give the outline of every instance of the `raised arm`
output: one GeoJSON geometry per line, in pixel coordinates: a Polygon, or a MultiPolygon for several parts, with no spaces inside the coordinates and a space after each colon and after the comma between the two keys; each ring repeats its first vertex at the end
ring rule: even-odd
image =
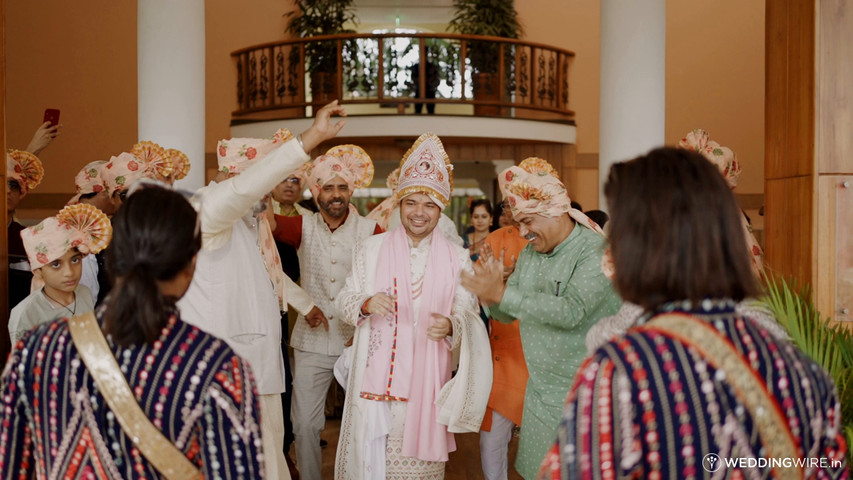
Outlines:
{"type": "Polygon", "coordinates": [[[256,203],[295,170],[310,159],[308,153],[324,141],[334,138],[346,122],[341,120],[334,124],[331,120],[332,115],[346,116],[345,110],[335,101],[319,110],[312,126],[296,138],[285,143],[239,175],[223,182],[206,188],[201,201],[200,211],[204,244],[204,249],[216,249],[226,242],[228,237],[219,235],[229,230],[235,221],[240,218],[256,203]]]}

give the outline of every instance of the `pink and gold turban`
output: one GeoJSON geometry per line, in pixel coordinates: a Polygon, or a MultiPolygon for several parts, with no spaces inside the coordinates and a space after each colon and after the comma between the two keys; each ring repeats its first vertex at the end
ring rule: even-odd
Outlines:
{"type": "Polygon", "coordinates": [[[678,142],[678,147],[698,152],[715,165],[731,187],[736,188],[738,178],[741,172],[741,167],[734,152],[727,147],[722,146],[714,141],[710,140],[708,132],[702,129],[694,129],[678,142]]]}
{"type": "Polygon", "coordinates": [[[77,194],[67,204],[72,205],[78,203],[81,196],[86,194],[95,193],[105,190],[107,186],[101,173],[102,169],[108,162],[101,160],[96,160],[86,165],[79,171],[75,177],[75,181],[77,194]]]}
{"type": "Polygon", "coordinates": [[[286,129],[280,129],[269,139],[249,138],[234,138],[226,140],[220,140],[217,145],[217,155],[219,171],[226,173],[240,173],[279,146],[293,138],[292,133],[286,129]]]}
{"type": "Polygon", "coordinates": [[[102,166],[101,175],[108,190],[108,193],[112,194],[124,187],[128,187],[135,182],[142,178],[156,178],[152,170],[149,170],[146,163],[131,153],[123,152],[117,156],[113,156],[106,164],[102,166]]]}
{"type": "Polygon", "coordinates": [[[47,218],[37,225],[24,229],[21,233],[22,240],[32,269],[40,268],[63,256],[69,249],[74,248],[84,254],[101,252],[108,244],[112,236],[112,228],[109,220],[106,215],[94,206],[86,204],[77,204],[64,207],[56,216],[47,218]]]}
{"type": "Polygon", "coordinates": [[[546,160],[534,157],[523,160],[518,166],[509,167],[498,176],[500,188],[514,217],[523,214],[539,215],[550,218],[560,216],[567,213],[578,223],[603,235],[602,229],[593,221],[582,212],[571,207],[571,201],[563,184],[558,178],[556,171],[546,160]]]}
{"type": "Polygon", "coordinates": [[[191,164],[189,159],[186,154],[179,150],[175,149],[167,149],[166,154],[170,161],[171,161],[172,169],[171,173],[169,177],[172,181],[180,180],[186,177],[190,170],[191,164]]]}
{"type": "Polygon", "coordinates": [[[453,181],[452,171],[453,167],[439,137],[432,133],[425,133],[420,136],[406,153],[401,162],[396,199],[401,200],[412,193],[423,193],[429,196],[442,210],[450,203],[453,181]]]}
{"type": "Polygon", "coordinates": [[[172,172],[173,167],[171,159],[163,147],[153,142],[147,141],[137,143],[133,146],[130,152],[144,163],[146,171],[146,177],[162,181],[166,180],[172,172]]]}
{"type": "Polygon", "coordinates": [[[9,150],[6,157],[7,169],[7,179],[12,180],[16,180],[20,186],[22,196],[24,196],[42,181],[44,174],[44,170],[41,161],[33,154],[29,152],[20,150],[9,150]]]}
{"type": "Polygon", "coordinates": [[[307,170],[306,175],[308,186],[316,200],[320,188],[335,177],[339,177],[346,182],[351,190],[368,186],[372,181],[374,173],[374,167],[370,156],[359,146],[348,144],[333,147],[324,154],[313,160],[307,170]]]}

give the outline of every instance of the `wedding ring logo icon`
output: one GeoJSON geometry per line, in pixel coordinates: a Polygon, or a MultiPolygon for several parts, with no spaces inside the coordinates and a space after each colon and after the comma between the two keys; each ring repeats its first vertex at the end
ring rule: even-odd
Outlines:
{"type": "Polygon", "coordinates": [[[702,462],[702,465],[705,471],[711,473],[718,471],[722,466],[722,462],[720,457],[717,454],[712,453],[704,455],[702,462]]]}

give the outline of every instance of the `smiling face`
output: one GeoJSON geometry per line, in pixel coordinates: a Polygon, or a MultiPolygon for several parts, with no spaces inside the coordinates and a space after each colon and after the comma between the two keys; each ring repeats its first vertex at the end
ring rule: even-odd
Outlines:
{"type": "Polygon", "coordinates": [[[423,239],[427,237],[435,228],[439,220],[441,213],[441,209],[428,195],[421,193],[414,193],[401,200],[400,207],[400,218],[408,236],[412,239],[415,246],[423,239]]]}
{"type": "Polygon", "coordinates": [[[62,256],[55,260],[34,271],[34,275],[41,278],[45,284],[45,290],[51,297],[55,298],[60,297],[64,294],[69,294],[74,292],[80,280],[82,272],[82,263],[84,255],[72,248],[62,256]]]}
{"type": "Polygon", "coordinates": [[[539,253],[550,253],[554,248],[565,240],[574,228],[574,224],[568,215],[564,214],[557,217],[547,217],[536,214],[519,214],[514,218],[519,224],[520,235],[527,239],[534,250],[539,253]]]}
{"type": "Polygon", "coordinates": [[[339,219],[344,217],[347,213],[350,200],[353,192],[351,191],[347,182],[337,175],[323,185],[317,194],[316,200],[321,213],[325,216],[334,219],[339,219]]]}

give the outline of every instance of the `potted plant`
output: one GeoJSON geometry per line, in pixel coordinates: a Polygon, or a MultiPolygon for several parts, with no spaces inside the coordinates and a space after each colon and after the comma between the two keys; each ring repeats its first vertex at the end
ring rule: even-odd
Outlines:
{"type": "MultiPolygon", "coordinates": [[[[464,34],[518,38],[524,33],[514,6],[514,0],[454,0],[454,16],[448,25],[450,31],[464,34]]],[[[474,99],[496,101],[502,99],[498,75],[500,47],[498,43],[471,41],[468,45],[468,56],[472,70],[474,99]]],[[[484,107],[475,107],[475,115],[498,115],[499,107],[484,107]]],[[[505,71],[508,75],[512,70],[512,57],[510,49],[505,49],[505,71]]]]}
{"type": "MultiPolygon", "coordinates": [[[[841,407],[841,428],[848,446],[853,443],[853,332],[841,325],[834,325],[818,311],[813,302],[808,288],[800,289],[792,282],[782,278],[777,278],[767,275],[764,296],[760,301],[770,310],[778,322],[785,328],[794,344],[807,355],[825,368],[835,382],[841,407]]],[[[847,456],[848,465],[853,459],[853,451],[848,447],[847,456]]]]}
{"type": "MultiPolygon", "coordinates": [[[[287,27],[287,33],[303,38],[315,36],[348,33],[356,33],[350,26],[356,25],[358,20],[354,10],[354,0],[293,0],[298,10],[286,14],[292,18],[287,27]]],[[[338,89],[337,67],[339,58],[336,42],[332,41],[306,43],[305,50],[306,70],[310,77],[313,104],[322,106],[336,98],[338,89]]],[[[291,53],[291,66],[298,59],[299,51],[295,48],[291,53]]]]}

